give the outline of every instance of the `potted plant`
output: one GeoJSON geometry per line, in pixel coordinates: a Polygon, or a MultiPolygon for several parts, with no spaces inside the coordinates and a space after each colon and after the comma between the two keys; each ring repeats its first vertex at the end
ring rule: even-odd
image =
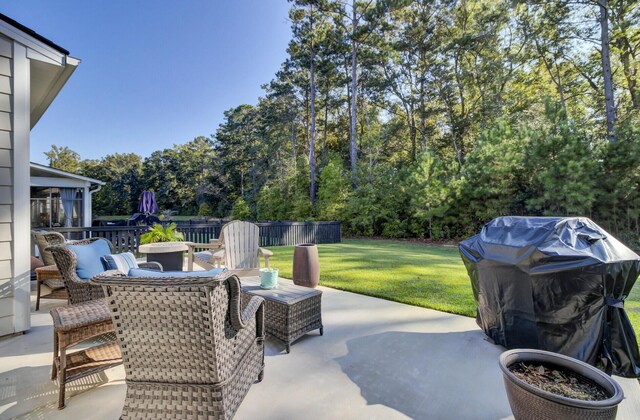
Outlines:
{"type": "Polygon", "coordinates": [[[563,419],[615,419],[618,405],[624,397],[620,385],[600,370],[588,364],[570,357],[547,351],[531,349],[515,349],[504,352],[500,357],[499,363],[501,368],[508,398],[515,419],[536,418],[563,419]]]}
{"type": "Polygon", "coordinates": [[[154,261],[160,263],[165,271],[181,271],[183,266],[183,254],[187,247],[182,241],[184,241],[184,235],[176,230],[177,226],[174,222],[166,226],[159,224],[155,224],[145,233],[140,238],[141,245],[139,248],[140,252],[147,254],[147,261],[154,261]]]}

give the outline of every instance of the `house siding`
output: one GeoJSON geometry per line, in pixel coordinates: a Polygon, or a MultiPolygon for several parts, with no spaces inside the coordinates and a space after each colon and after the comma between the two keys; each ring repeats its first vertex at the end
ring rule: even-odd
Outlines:
{"type": "Polygon", "coordinates": [[[12,60],[13,42],[0,36],[0,336],[15,332],[14,317],[14,293],[13,270],[13,213],[13,176],[12,153],[12,60]]]}

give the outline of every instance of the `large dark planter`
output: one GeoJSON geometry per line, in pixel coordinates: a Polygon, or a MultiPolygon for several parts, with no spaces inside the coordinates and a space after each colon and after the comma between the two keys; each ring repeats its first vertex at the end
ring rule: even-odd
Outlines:
{"type": "Polygon", "coordinates": [[[184,251],[178,251],[176,252],[147,254],[147,262],[157,262],[161,264],[163,268],[163,271],[183,271],[183,259],[184,251]]]}
{"type": "Polygon", "coordinates": [[[514,349],[503,353],[500,357],[499,363],[503,373],[503,377],[508,398],[515,419],[561,419],[565,420],[592,419],[615,419],[618,405],[624,397],[623,392],[619,384],[603,372],[588,364],[570,357],[546,351],[531,349],[514,349]],[[551,364],[579,374],[603,387],[609,395],[608,399],[600,401],[584,401],[565,397],[544,391],[525,382],[514,375],[508,368],[513,364],[519,362],[530,362],[551,364]]]}
{"type": "Polygon", "coordinates": [[[293,271],[293,282],[297,285],[314,288],[318,285],[320,276],[320,269],[318,251],[316,244],[301,244],[295,246],[294,250],[293,271]]]}
{"type": "Polygon", "coordinates": [[[162,242],[158,243],[140,245],[139,250],[141,253],[145,253],[148,262],[157,262],[161,264],[163,268],[163,271],[183,271],[184,253],[188,248],[187,245],[181,242],[162,242]]]}

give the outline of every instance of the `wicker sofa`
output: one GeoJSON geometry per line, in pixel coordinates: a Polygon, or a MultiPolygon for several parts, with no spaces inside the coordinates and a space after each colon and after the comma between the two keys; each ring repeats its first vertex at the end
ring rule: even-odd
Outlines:
{"type": "Polygon", "coordinates": [[[116,272],[108,272],[91,279],[94,286],[104,288],[121,349],[126,373],[127,392],[121,418],[232,418],[253,382],[262,380],[264,361],[264,300],[256,295],[248,301],[245,307],[241,307],[241,289],[238,277],[225,271],[216,277],[127,277],[116,272]]]}
{"type": "MultiPolygon", "coordinates": [[[[67,245],[87,245],[99,240],[106,241],[112,254],[114,250],[113,246],[107,239],[101,238],[91,238],[87,239],[67,242],[59,245],[46,247],[46,250],[52,254],[59,271],[61,275],[65,286],[69,295],[69,303],[72,304],[103,298],[105,297],[102,287],[96,285],[91,283],[86,279],[79,278],[76,271],[78,262],[76,254],[67,245]]],[[[139,263],[140,268],[146,268],[162,270],[162,266],[155,262],[139,263]]]]}

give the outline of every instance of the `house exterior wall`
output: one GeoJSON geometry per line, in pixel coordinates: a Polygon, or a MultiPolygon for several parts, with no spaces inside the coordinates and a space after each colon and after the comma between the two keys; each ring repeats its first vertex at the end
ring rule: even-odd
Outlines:
{"type": "Polygon", "coordinates": [[[30,326],[30,266],[29,197],[23,192],[29,190],[29,142],[30,120],[29,97],[29,66],[26,47],[0,35],[0,336],[27,330],[30,326]]]}
{"type": "Polygon", "coordinates": [[[13,173],[12,150],[12,127],[11,123],[12,111],[12,41],[5,38],[0,37],[0,335],[14,333],[13,299],[14,295],[13,284],[13,204],[13,173]]]}

